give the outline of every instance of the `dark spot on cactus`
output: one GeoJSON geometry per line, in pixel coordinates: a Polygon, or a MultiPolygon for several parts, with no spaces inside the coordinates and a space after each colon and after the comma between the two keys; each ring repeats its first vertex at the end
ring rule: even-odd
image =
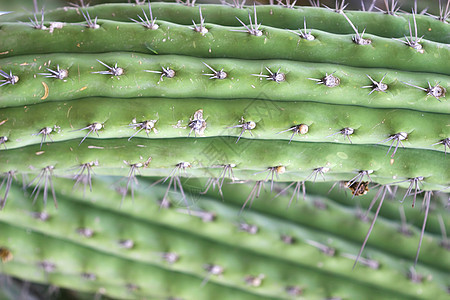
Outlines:
{"type": "Polygon", "coordinates": [[[402,234],[408,237],[412,236],[413,234],[412,230],[407,226],[399,226],[399,227],[398,231],[402,234]]]}
{"type": "Polygon", "coordinates": [[[362,181],[358,182],[353,182],[351,185],[348,181],[347,184],[347,186],[351,191],[354,196],[359,196],[367,194],[367,193],[369,190],[369,182],[367,181],[362,181]]]}
{"type": "Polygon", "coordinates": [[[343,185],[348,188],[352,191],[353,196],[352,198],[355,196],[363,195],[368,192],[368,188],[369,182],[363,182],[364,177],[367,176],[370,182],[372,182],[372,179],[370,178],[370,174],[372,174],[374,170],[360,170],[356,176],[354,177],[343,185]]]}
{"type": "Polygon", "coordinates": [[[0,261],[1,259],[2,263],[6,263],[12,260],[13,259],[13,255],[11,251],[8,248],[4,247],[0,247],[0,261]]]}

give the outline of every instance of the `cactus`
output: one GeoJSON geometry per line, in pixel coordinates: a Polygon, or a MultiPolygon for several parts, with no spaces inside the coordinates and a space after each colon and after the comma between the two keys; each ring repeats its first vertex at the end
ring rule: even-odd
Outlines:
{"type": "Polygon", "coordinates": [[[0,16],[0,230],[1,272],[26,280],[114,298],[229,299],[293,299],[368,299],[374,295],[391,299],[444,299],[449,289],[448,203],[449,189],[450,108],[446,94],[450,87],[450,60],[448,7],[437,17],[399,12],[391,6],[387,13],[347,11],[343,0],[334,9],[288,6],[190,5],[159,3],[140,5],[109,4],[61,9],[34,14],[13,13],[0,16]],[[347,196],[338,187],[350,191],[347,196]]]}

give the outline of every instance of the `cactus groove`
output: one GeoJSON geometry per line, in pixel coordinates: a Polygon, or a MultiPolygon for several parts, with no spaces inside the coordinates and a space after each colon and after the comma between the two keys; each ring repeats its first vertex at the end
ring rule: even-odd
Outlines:
{"type": "Polygon", "coordinates": [[[450,44],[449,3],[440,5],[439,14],[399,11],[394,2],[385,1],[387,12],[349,11],[344,1],[336,1],[336,8],[306,7],[290,4],[248,6],[233,0],[233,5],[199,4],[189,0],[181,3],[107,4],[88,6],[82,1],[74,7],[31,13],[0,14],[0,232],[0,272],[12,277],[119,299],[165,298],[176,299],[362,299],[444,299],[450,291],[450,257],[448,200],[450,191],[450,44]]]}

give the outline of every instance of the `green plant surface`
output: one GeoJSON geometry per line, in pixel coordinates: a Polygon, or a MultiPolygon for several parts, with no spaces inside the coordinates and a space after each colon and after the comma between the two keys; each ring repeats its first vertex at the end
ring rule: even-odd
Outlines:
{"type": "Polygon", "coordinates": [[[83,164],[97,161],[100,167],[94,169],[96,173],[126,175],[133,164],[150,162],[150,168],[141,168],[141,174],[149,176],[168,176],[174,169],[180,171],[189,167],[176,167],[185,162],[194,167],[189,171],[192,176],[210,177],[212,172],[217,174],[221,171],[217,166],[230,165],[234,164],[241,179],[260,180],[265,179],[269,167],[286,166],[287,172],[279,176],[281,181],[293,181],[302,180],[317,167],[328,167],[333,175],[329,180],[350,180],[358,170],[372,170],[377,183],[402,183],[404,187],[409,185],[408,179],[422,176],[423,189],[445,189],[449,181],[448,164],[442,152],[414,149],[400,149],[396,155],[394,164],[387,156],[386,146],[357,145],[326,143],[293,143],[289,145],[287,141],[248,139],[244,139],[236,143],[236,138],[226,137],[216,137],[214,138],[194,138],[150,139],[134,138],[129,141],[125,139],[86,139],[81,146],[79,140],[71,140],[52,144],[51,151],[39,150],[35,145],[9,150],[3,150],[0,159],[0,172],[10,171],[35,174],[49,167],[57,175],[63,175],[83,164]]]}
{"type": "MultiPolygon", "coordinates": [[[[8,136],[9,140],[6,146],[10,149],[36,144],[40,141],[48,143],[83,138],[88,130],[78,130],[96,122],[105,124],[98,136],[103,139],[140,137],[156,139],[192,136],[219,137],[235,136],[237,138],[241,131],[230,127],[239,123],[242,117],[247,120],[256,122],[257,126],[252,132],[255,139],[291,140],[309,142],[328,142],[362,144],[378,144],[393,134],[400,132],[408,132],[408,140],[404,142],[404,147],[428,149],[443,152],[444,148],[433,144],[450,135],[450,127],[445,125],[448,120],[448,114],[428,113],[409,110],[377,109],[338,105],[330,105],[308,102],[286,102],[274,103],[270,101],[244,99],[220,100],[198,98],[194,99],[144,98],[128,99],[84,98],[79,100],[51,102],[30,106],[25,109],[21,107],[0,109],[0,119],[7,120],[0,128],[0,136],[8,136]],[[206,128],[198,132],[190,125],[196,112],[201,109],[206,128]],[[302,135],[293,136],[293,131],[282,132],[299,124],[307,124],[308,132],[302,135]],[[335,134],[343,128],[351,128],[355,131],[347,138],[341,134],[335,134]],[[136,124],[152,119],[153,128],[144,129],[136,124]],[[43,128],[53,128],[49,134],[41,133],[43,128]]],[[[51,149],[52,145],[49,145],[40,149],[51,149]]],[[[91,138],[99,138],[94,134],[91,138]]],[[[286,147],[294,146],[289,143],[286,147]]]]}
{"type": "Polygon", "coordinates": [[[194,31],[191,27],[158,20],[159,29],[155,30],[148,30],[139,24],[106,20],[98,20],[99,29],[87,28],[81,24],[68,23],[51,33],[45,30],[39,30],[22,23],[2,23],[0,38],[3,42],[2,57],[14,56],[27,54],[68,53],[78,52],[85,53],[95,53],[127,51],[159,55],[168,54],[176,54],[207,58],[221,57],[245,59],[283,59],[310,62],[335,63],[358,67],[399,69],[397,70],[437,73],[449,75],[450,63],[450,50],[446,44],[423,40],[423,53],[411,48],[396,40],[369,35],[365,37],[372,40],[371,45],[357,45],[352,40],[352,35],[338,35],[322,31],[313,30],[312,34],[316,37],[313,41],[303,40],[293,33],[285,30],[266,26],[262,27],[263,36],[256,36],[243,32],[236,32],[237,28],[206,24],[209,33],[203,34],[194,31]]]}
{"type": "MultiPolygon", "coordinates": [[[[296,30],[303,27],[303,20],[306,19],[308,28],[313,28],[338,34],[354,34],[352,28],[343,16],[331,10],[312,7],[297,7],[290,9],[274,5],[276,6],[256,6],[258,20],[267,26],[296,30]]],[[[356,27],[365,28],[367,33],[389,38],[402,38],[409,29],[409,22],[413,22],[410,14],[400,13],[395,16],[387,16],[379,12],[345,11],[347,15],[356,27]]],[[[143,18],[142,8],[149,17],[148,4],[142,5],[117,4],[107,4],[92,6],[85,10],[92,16],[101,19],[107,19],[124,22],[131,22],[130,18],[138,19],[138,14],[143,18]]],[[[246,6],[242,9],[237,9],[230,6],[211,4],[201,4],[202,13],[207,22],[213,23],[225,26],[241,26],[236,17],[245,22],[248,18],[248,12],[253,10],[253,6],[246,6]]],[[[192,25],[192,20],[199,22],[200,18],[198,8],[170,3],[160,3],[156,2],[151,5],[153,16],[158,19],[185,25],[192,25]]],[[[446,24],[430,17],[419,15],[415,17],[418,28],[418,36],[426,35],[429,40],[445,43],[450,42],[446,24]]],[[[71,22],[81,22],[85,20],[79,9],[66,7],[45,13],[47,21],[71,22]]],[[[5,21],[14,21],[19,20],[27,22],[31,14],[17,12],[4,18],[5,21]]]]}
{"type": "MultiPolygon", "coordinates": [[[[329,200],[324,199],[331,207],[326,212],[305,203],[292,209],[304,216],[314,214],[320,229],[312,224],[305,226],[280,219],[271,214],[261,213],[258,208],[239,217],[239,207],[218,201],[204,198],[193,206],[193,212],[212,212],[216,217],[206,223],[200,218],[186,213],[184,208],[178,206],[176,197],[171,196],[172,208],[160,210],[158,203],[165,193],[165,187],[151,187],[152,192],[149,199],[148,187],[136,192],[133,202],[129,201],[120,206],[120,195],[111,186],[115,178],[94,182],[93,193],[84,198],[82,190],[73,194],[72,181],[58,179],[60,205],[57,211],[51,208],[42,210],[42,204],[30,211],[28,200],[24,199],[19,187],[12,187],[11,196],[15,201],[11,202],[1,219],[3,232],[0,243],[8,246],[17,258],[3,266],[5,271],[14,272],[16,266],[27,262],[36,268],[39,262],[45,261],[55,266],[32,274],[43,274],[52,282],[68,287],[78,284],[91,292],[102,287],[109,296],[122,295],[128,291],[123,287],[130,283],[139,287],[138,292],[145,293],[154,284],[164,284],[162,273],[179,274],[180,285],[166,285],[159,296],[172,292],[176,295],[191,297],[200,290],[203,298],[210,292],[224,289],[225,300],[233,290],[241,297],[270,296],[277,299],[289,299],[289,295],[283,287],[298,286],[302,288],[302,296],[313,299],[333,296],[356,298],[367,294],[367,290],[374,289],[378,296],[383,294],[395,298],[425,298],[443,295],[435,285],[444,283],[446,266],[424,258],[425,265],[417,267],[423,272],[433,274],[432,278],[418,285],[407,278],[408,262],[383,253],[379,251],[391,243],[386,238],[390,237],[395,239],[399,249],[408,252],[416,243],[415,239],[402,237],[391,223],[381,221],[373,240],[376,246],[371,245],[370,256],[381,266],[374,269],[362,266],[351,273],[342,273],[342,269],[350,267],[353,261],[340,255],[358,248],[358,243],[348,243],[348,236],[343,239],[338,234],[328,246],[335,247],[339,255],[327,256],[307,241],[326,241],[336,222],[344,226],[351,226],[354,237],[366,230],[363,222],[352,217],[350,212],[329,200]],[[208,283],[200,287],[200,281],[194,285],[195,280],[203,280],[209,274],[201,267],[209,262],[224,267],[223,275],[208,277],[208,283]],[[29,250],[19,244],[22,230],[31,226],[34,233],[28,235],[37,245],[29,250]],[[253,286],[244,280],[246,275],[265,274],[261,285],[253,286]],[[238,228],[243,222],[260,227],[257,233],[250,234],[238,228]],[[169,252],[178,254],[180,259],[170,264],[163,260],[160,254],[169,252]],[[287,245],[280,238],[283,233],[293,236],[296,242],[287,245]],[[119,241],[130,240],[134,243],[131,248],[124,248],[119,241]],[[81,274],[94,274],[80,283],[81,274]],[[38,212],[46,212],[45,220],[38,212]],[[65,220],[65,226],[59,226],[61,220],[65,220]],[[17,218],[18,211],[26,211],[17,218]],[[377,239],[377,233],[385,238],[377,239]],[[70,286],[66,277],[71,278],[70,286]]],[[[430,235],[424,245],[433,258],[448,254],[433,241],[430,235]]]]}
{"type": "Polygon", "coordinates": [[[265,60],[207,59],[173,55],[148,55],[133,53],[104,53],[100,54],[57,54],[22,56],[0,59],[0,68],[11,72],[20,78],[17,84],[3,87],[0,97],[0,107],[22,106],[50,101],[72,100],[83,97],[160,97],[185,98],[194,97],[228,99],[245,98],[278,101],[314,101],[334,104],[353,105],[384,108],[400,108],[443,113],[450,113],[450,105],[445,97],[436,98],[419,89],[412,87],[407,84],[428,88],[428,82],[433,86],[438,85],[450,91],[450,83],[449,76],[437,74],[407,72],[377,68],[358,68],[322,63],[295,62],[284,60],[265,60]],[[115,76],[93,73],[108,70],[97,61],[98,59],[110,66],[116,65],[124,70],[124,75],[115,76]],[[328,73],[340,79],[340,85],[331,88],[310,79],[322,79],[328,73]],[[62,79],[48,78],[41,74],[50,74],[47,68],[56,71],[57,67],[68,72],[68,76],[62,79]],[[382,79],[387,86],[385,92],[371,90],[372,83],[368,76],[378,82],[382,79]],[[162,67],[175,70],[175,77],[169,78],[145,71],[162,71],[162,67]],[[204,63],[218,71],[223,69],[227,74],[225,79],[211,79],[212,72],[204,63]],[[269,68],[270,72],[284,74],[283,81],[277,82],[258,75],[271,76],[265,68],[269,68]]]}
{"type": "Polygon", "coordinates": [[[148,5],[118,4],[88,5],[82,1],[69,8],[41,12],[35,1],[36,15],[19,11],[7,14],[0,4],[0,274],[22,280],[82,292],[81,297],[109,297],[113,299],[357,299],[446,299],[450,290],[449,219],[450,155],[450,109],[447,93],[450,88],[450,59],[448,9],[441,6],[441,17],[412,12],[412,7],[403,6],[406,12],[358,12],[339,7],[346,1],[336,1],[337,8],[289,8],[290,4],[236,7],[196,4],[189,0],[183,4],[153,3],[151,16],[148,5]]]}

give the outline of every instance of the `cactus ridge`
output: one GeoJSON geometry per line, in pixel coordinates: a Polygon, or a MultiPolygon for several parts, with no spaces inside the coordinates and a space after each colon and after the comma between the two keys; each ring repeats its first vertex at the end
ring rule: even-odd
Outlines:
{"type": "MultiPolygon", "coordinates": [[[[295,9],[288,9],[279,5],[256,6],[257,17],[261,22],[268,26],[286,29],[296,30],[304,24],[299,24],[299,20],[306,19],[309,27],[338,34],[351,34],[355,32],[342,15],[326,9],[311,7],[295,7],[295,9]]],[[[123,22],[132,22],[131,18],[138,19],[138,15],[145,17],[142,10],[150,17],[150,12],[146,6],[123,4],[101,4],[81,9],[68,7],[45,12],[46,23],[50,26],[51,22],[65,22],[70,23],[86,21],[81,11],[86,11],[92,16],[96,16],[100,19],[106,19],[123,22]]],[[[355,26],[361,28],[366,28],[366,32],[375,35],[388,38],[401,38],[408,30],[409,23],[412,19],[411,14],[396,12],[395,15],[376,12],[356,11],[346,11],[345,13],[355,26]]],[[[151,3],[151,11],[154,18],[184,25],[192,25],[192,20],[199,21],[199,16],[198,6],[187,6],[170,3],[151,3]]],[[[244,6],[240,9],[214,4],[201,4],[202,14],[208,22],[225,26],[240,26],[235,17],[245,21],[248,17],[248,12],[253,10],[253,6],[244,6]]],[[[445,18],[442,22],[438,16],[433,18],[432,16],[415,15],[419,36],[426,34],[427,38],[433,41],[444,43],[449,43],[450,39],[447,33],[448,29],[445,18]]],[[[2,17],[6,21],[15,21],[20,20],[27,23],[32,15],[15,13],[2,17]]]]}
{"type": "Polygon", "coordinates": [[[243,117],[254,122],[256,127],[251,131],[255,139],[273,139],[308,142],[335,142],[339,143],[396,145],[393,135],[404,132],[408,135],[406,140],[400,140],[403,148],[419,148],[445,152],[446,148],[439,144],[443,138],[450,136],[450,129],[445,125],[448,119],[447,114],[429,113],[407,110],[380,109],[306,102],[277,102],[248,99],[218,100],[198,98],[193,99],[147,98],[125,99],[85,98],[66,102],[49,102],[29,106],[25,113],[22,107],[4,108],[0,110],[0,119],[7,120],[0,128],[0,136],[8,136],[7,148],[11,149],[40,143],[40,150],[46,144],[53,142],[73,139],[96,138],[131,138],[135,137],[166,138],[194,136],[216,137],[225,136],[237,136],[240,131],[230,128],[243,117]],[[303,123],[307,132],[295,131],[291,128],[303,123]],[[200,120],[194,116],[201,109],[200,120]],[[124,106],[130,107],[126,111],[122,110],[124,106]],[[333,129],[329,124],[336,124],[333,129]],[[194,121],[201,122],[194,125],[194,121]]]}
{"type": "Polygon", "coordinates": [[[358,67],[373,67],[444,74],[449,75],[449,64],[441,62],[450,62],[450,49],[444,44],[423,40],[420,52],[407,46],[396,40],[367,35],[373,42],[369,45],[357,45],[352,40],[352,35],[339,35],[313,30],[314,41],[300,40],[297,35],[286,30],[264,26],[262,36],[248,36],[244,33],[234,31],[235,27],[225,27],[206,23],[209,32],[203,36],[187,26],[162,21],[158,21],[160,27],[156,30],[141,29],[138,24],[98,20],[101,29],[84,28],[77,24],[67,24],[62,28],[57,30],[58,34],[35,30],[25,24],[3,23],[0,37],[7,48],[2,51],[2,57],[30,54],[87,52],[94,53],[128,51],[157,54],[178,54],[197,57],[221,57],[245,59],[283,59],[308,62],[333,63],[358,67]],[[340,49],[338,56],[333,49],[340,49]],[[240,48],[234,48],[235,44],[241,44],[240,48]],[[436,55],[442,60],[435,60],[436,55]]]}
{"type": "Polygon", "coordinates": [[[448,164],[440,151],[429,151],[407,148],[397,152],[394,164],[388,159],[385,146],[358,145],[313,142],[288,144],[287,141],[248,139],[243,138],[236,144],[236,138],[228,137],[152,139],[136,138],[130,139],[95,139],[87,138],[81,146],[79,140],[70,140],[51,144],[51,151],[39,150],[35,145],[1,151],[0,172],[17,171],[28,174],[30,169],[41,170],[52,165],[56,175],[58,168],[62,173],[83,163],[98,161],[101,168],[96,168],[96,173],[101,174],[103,169],[108,173],[116,169],[119,175],[126,175],[121,170],[130,168],[124,161],[131,163],[145,162],[152,157],[150,167],[141,171],[143,175],[155,173],[164,176],[169,175],[174,166],[181,162],[195,163],[196,168],[188,171],[192,174],[210,176],[208,168],[214,173],[218,171],[215,166],[235,164],[234,173],[241,169],[251,180],[260,180],[266,178],[265,174],[253,174],[274,166],[285,166],[288,171],[280,177],[280,181],[295,181],[303,178],[298,172],[308,175],[313,169],[324,166],[333,170],[326,175],[335,174],[332,180],[350,180],[358,170],[372,170],[379,183],[400,183],[404,186],[408,186],[407,181],[411,178],[422,178],[423,189],[428,190],[433,188],[439,190],[447,187],[449,181],[448,164]],[[63,149],[70,149],[69,154],[63,149]],[[261,147],[265,148],[264,152],[260,151],[261,147]],[[432,160],[440,162],[431,164],[432,160]],[[287,176],[291,171],[293,176],[287,176]],[[414,166],[409,163],[415,161],[414,166]]]}
{"type": "Polygon", "coordinates": [[[184,98],[188,97],[219,98],[225,99],[238,98],[266,99],[276,101],[298,101],[311,100],[328,103],[374,107],[401,108],[448,113],[450,108],[444,92],[450,89],[449,76],[377,69],[347,67],[330,64],[323,64],[274,60],[257,61],[228,59],[209,59],[205,61],[199,58],[168,55],[153,56],[130,53],[106,53],[101,55],[102,62],[114,66],[120,74],[112,73],[95,60],[101,56],[94,54],[78,54],[69,56],[60,54],[37,56],[22,56],[0,59],[0,68],[10,71],[21,80],[17,84],[3,87],[0,97],[0,106],[5,107],[34,104],[44,101],[60,101],[86,97],[104,96],[111,97],[177,97],[184,98]],[[322,81],[326,74],[331,74],[340,80],[336,87],[330,88],[330,84],[322,81]],[[215,73],[211,74],[211,66],[228,73],[224,79],[214,79],[215,73]],[[167,76],[160,72],[161,67],[175,70],[175,74],[167,76]],[[430,89],[434,87],[443,89],[440,93],[430,89]],[[278,74],[283,80],[272,80],[278,74]],[[147,72],[157,72],[153,75],[147,72]],[[49,72],[42,73],[43,69],[49,72]]]}

